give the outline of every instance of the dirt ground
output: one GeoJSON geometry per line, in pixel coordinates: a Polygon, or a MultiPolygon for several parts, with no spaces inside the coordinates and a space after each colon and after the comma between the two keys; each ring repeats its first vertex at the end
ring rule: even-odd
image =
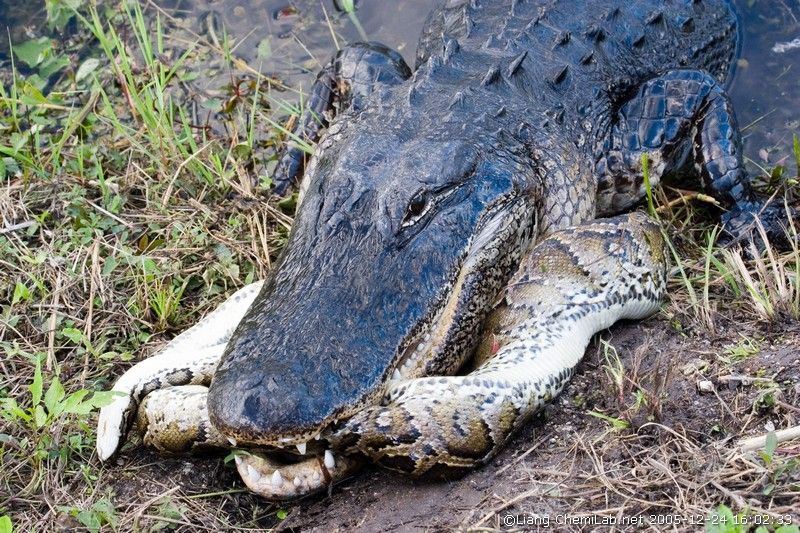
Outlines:
{"type": "MultiPolygon", "coordinates": [[[[719,332],[710,336],[703,332],[679,331],[676,319],[666,320],[667,312],[641,323],[621,323],[600,336],[616,348],[626,375],[622,390],[612,384],[605,369],[604,344],[594,341],[571,384],[545,413],[527,425],[490,464],[459,479],[443,481],[415,480],[370,466],[326,494],[278,505],[258,502],[256,497],[243,493],[218,496],[218,508],[234,523],[262,512],[258,527],[318,531],[390,531],[471,529],[537,529],[521,520],[546,520],[558,530],[615,529],[599,520],[616,520],[616,529],[626,529],[625,520],[660,531],[670,524],[678,530],[699,531],[710,510],[722,504],[766,514],[765,520],[800,522],[800,470],[797,466],[800,448],[796,443],[780,444],[773,460],[790,466],[778,473],[754,453],[738,454],[735,445],[739,437],[766,433],[769,423],[778,429],[797,424],[800,415],[800,324],[786,321],[743,335],[736,316],[717,321],[719,332]],[[589,411],[629,420],[631,427],[614,431],[608,420],[589,415],[589,411]],[[751,344],[742,339],[757,339],[759,351],[733,363],[751,344]],[[632,390],[639,389],[647,396],[640,407],[631,407],[632,390]],[[712,387],[703,393],[697,388],[700,381],[711,381],[712,387]]],[[[233,468],[224,466],[219,458],[162,458],[139,448],[127,451],[102,475],[114,489],[118,506],[127,500],[132,505],[157,506],[157,501],[178,493],[223,491],[242,486],[233,468]]]]}

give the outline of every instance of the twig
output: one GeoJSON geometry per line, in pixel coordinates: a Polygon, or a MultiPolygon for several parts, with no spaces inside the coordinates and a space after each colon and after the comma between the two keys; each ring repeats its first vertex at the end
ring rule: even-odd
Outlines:
{"type": "MultiPolygon", "coordinates": [[[[740,441],[738,445],[742,452],[754,451],[765,447],[766,445],[768,434],[763,435],[746,439],[740,441]]],[[[800,425],[774,432],[777,442],[778,443],[799,438],[800,438],[800,425]]]]}
{"type": "Polygon", "coordinates": [[[497,471],[496,475],[494,476],[498,476],[503,473],[510,468],[518,463],[527,456],[535,450],[542,444],[546,442],[547,438],[542,438],[534,444],[522,454],[514,459],[514,460],[497,471]]]}
{"type": "Polygon", "coordinates": [[[660,214],[670,210],[677,205],[688,205],[689,200],[695,200],[719,206],[719,202],[711,196],[699,192],[687,191],[683,191],[677,190],[680,196],[657,208],[656,212],[660,214]]]}
{"type": "Polygon", "coordinates": [[[36,222],[32,220],[27,221],[23,222],[4,227],[5,228],[0,228],[0,235],[10,233],[22,229],[26,229],[36,224],[36,222]]]}
{"type": "Polygon", "coordinates": [[[180,490],[180,486],[176,486],[159,494],[140,505],[138,511],[134,514],[133,523],[133,530],[139,530],[139,520],[144,516],[150,519],[149,515],[144,514],[149,507],[158,501],[173,494],[179,490],[180,490]]]}
{"type": "Polygon", "coordinates": [[[737,507],[742,508],[747,508],[748,506],[747,502],[739,495],[731,491],[713,479],[711,482],[712,485],[736,503],[737,507]]]}
{"type": "Polygon", "coordinates": [[[520,494],[515,497],[492,509],[480,520],[471,527],[479,527],[505,509],[524,499],[534,495],[538,492],[540,492],[539,489],[534,489],[520,494]]]}
{"type": "Polygon", "coordinates": [[[195,152],[192,153],[189,157],[182,161],[174,173],[166,189],[162,198],[162,207],[166,207],[171,196],[176,181],[180,173],[186,165],[199,156],[203,152],[213,144],[208,142],[195,152]]]}
{"type": "Polygon", "coordinates": [[[58,311],[62,280],[60,271],[57,275],[55,290],[53,293],[53,302],[52,306],[53,310],[49,319],[48,330],[48,346],[46,363],[46,367],[48,371],[52,370],[56,364],[56,360],[54,348],[55,340],[55,330],[57,322],[58,311]]]}
{"type": "Polygon", "coordinates": [[[117,216],[105,209],[91,201],[87,199],[87,203],[99,211],[103,214],[124,225],[130,229],[134,229],[134,226],[117,216]]]}

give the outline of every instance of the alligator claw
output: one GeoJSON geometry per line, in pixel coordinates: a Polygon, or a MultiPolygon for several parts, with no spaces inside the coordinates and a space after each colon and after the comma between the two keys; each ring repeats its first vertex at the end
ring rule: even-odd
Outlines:
{"type": "Polygon", "coordinates": [[[274,173],[272,185],[272,193],[281,198],[288,196],[297,185],[297,180],[302,174],[305,164],[306,153],[302,149],[290,145],[283,154],[274,173]]]}
{"type": "Polygon", "coordinates": [[[797,210],[773,201],[768,203],[750,203],[743,206],[736,206],[721,217],[723,231],[719,240],[720,244],[727,247],[739,243],[752,242],[758,250],[766,249],[765,237],[773,247],[782,250],[790,249],[793,245],[790,230],[791,220],[796,219],[798,215],[797,210]]]}

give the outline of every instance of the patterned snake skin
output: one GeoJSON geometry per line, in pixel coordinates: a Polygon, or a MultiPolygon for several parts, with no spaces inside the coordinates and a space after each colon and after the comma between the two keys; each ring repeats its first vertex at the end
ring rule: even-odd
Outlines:
{"type": "MultiPolygon", "coordinates": [[[[352,473],[363,461],[364,456],[389,468],[415,474],[473,467],[490,459],[522,424],[560,392],[571,377],[593,334],[621,319],[641,319],[657,310],[665,293],[666,261],[663,236],[658,226],[642,213],[634,213],[554,232],[533,247],[495,305],[485,329],[483,340],[472,363],[474,370],[463,376],[430,377],[393,381],[379,405],[367,407],[325,431],[298,451],[309,458],[288,464],[272,455],[286,452],[273,447],[268,454],[243,453],[236,458],[239,473],[250,489],[271,499],[292,498],[320,490],[352,473]]],[[[199,385],[169,387],[169,377],[179,372],[196,374],[198,383],[210,380],[214,366],[186,364],[192,357],[176,357],[176,348],[189,354],[193,342],[225,341],[230,333],[208,336],[218,323],[229,324],[249,306],[255,287],[245,287],[202,322],[178,338],[161,353],[134,366],[121,377],[114,389],[127,393],[119,402],[101,410],[100,428],[122,428],[113,436],[101,429],[97,444],[102,459],[112,454],[126,428],[123,422],[146,390],[153,389],[138,407],[138,427],[145,443],[164,451],[181,452],[200,446],[226,447],[230,443],[247,449],[247,442],[232,442],[217,431],[209,421],[206,405],[207,388],[199,385]]]]}
{"type": "Polygon", "coordinates": [[[388,389],[382,405],[363,409],[328,437],[335,447],[349,453],[360,452],[389,468],[420,475],[433,469],[470,468],[488,461],[518,427],[564,389],[593,335],[621,319],[641,319],[658,309],[665,292],[666,273],[664,243],[658,226],[641,213],[636,213],[556,232],[536,246],[522,263],[490,317],[489,327],[477,357],[482,363],[466,376],[420,378],[401,382],[388,389]]]}

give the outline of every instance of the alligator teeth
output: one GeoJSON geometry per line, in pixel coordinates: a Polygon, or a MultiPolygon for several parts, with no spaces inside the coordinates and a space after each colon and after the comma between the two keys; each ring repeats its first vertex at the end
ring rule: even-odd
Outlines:
{"type": "Polygon", "coordinates": [[[320,440],[321,436],[321,432],[319,432],[314,436],[314,440],[320,440]]]}
{"type": "Polygon", "coordinates": [[[299,487],[301,485],[301,481],[299,477],[297,476],[295,476],[293,482],[293,483],[295,487],[299,487]]]}
{"type": "Polygon", "coordinates": [[[261,476],[260,475],[256,469],[250,465],[247,465],[247,469],[248,475],[254,483],[259,481],[261,476]]]}
{"type": "Polygon", "coordinates": [[[319,472],[317,471],[315,471],[312,476],[314,481],[317,482],[319,481],[321,477],[319,472]]]}
{"type": "Polygon", "coordinates": [[[393,372],[392,379],[392,381],[400,381],[402,378],[402,376],[400,372],[396,367],[393,372]]]}
{"type": "Polygon", "coordinates": [[[234,455],[234,459],[237,466],[241,464],[243,460],[241,457],[241,456],[236,455],[235,457],[234,455]]]}
{"type": "Polygon", "coordinates": [[[307,443],[303,443],[301,444],[297,444],[296,447],[298,451],[301,455],[306,455],[307,443]]]}
{"type": "Polygon", "coordinates": [[[330,450],[326,450],[324,456],[324,464],[327,469],[331,470],[335,468],[335,460],[333,455],[331,451],[330,450]]]}
{"type": "Polygon", "coordinates": [[[237,443],[236,439],[232,438],[233,437],[228,437],[227,439],[230,444],[235,447],[236,445],[237,447],[237,443]]]}
{"type": "Polygon", "coordinates": [[[279,470],[275,470],[273,474],[272,473],[271,482],[272,486],[276,488],[280,488],[282,485],[284,481],[282,475],[281,475],[279,470]]]}

